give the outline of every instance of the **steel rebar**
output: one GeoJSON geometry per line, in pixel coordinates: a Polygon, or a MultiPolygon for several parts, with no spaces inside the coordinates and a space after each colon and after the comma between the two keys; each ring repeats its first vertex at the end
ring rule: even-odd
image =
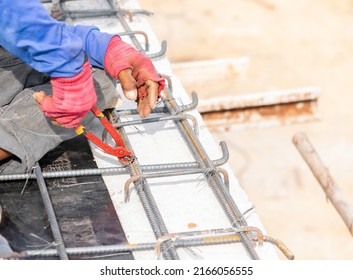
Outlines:
{"type": "Polygon", "coordinates": [[[193,126],[194,132],[197,136],[199,132],[198,129],[198,124],[197,120],[194,116],[187,114],[179,114],[177,115],[172,115],[153,117],[147,118],[134,120],[130,121],[120,122],[115,123],[112,125],[116,128],[124,126],[128,126],[140,124],[150,123],[168,121],[172,120],[189,119],[193,122],[193,126]]]}
{"type": "MultiPolygon", "coordinates": [[[[176,234],[177,237],[174,242],[174,247],[179,248],[183,248],[199,246],[205,246],[238,243],[242,242],[239,233],[234,232],[234,229],[218,229],[216,230],[203,231],[195,232],[191,232],[186,235],[182,235],[176,234]],[[204,236],[197,236],[202,234],[204,236]]],[[[66,248],[67,255],[82,255],[99,254],[120,253],[138,251],[147,251],[156,250],[157,243],[142,243],[126,244],[112,245],[94,246],[86,247],[66,248]]],[[[294,256],[290,250],[285,245],[282,241],[269,236],[263,235],[262,237],[264,242],[273,244],[284,254],[287,259],[293,260],[294,256]]],[[[22,255],[32,257],[50,257],[57,256],[57,251],[53,249],[47,249],[45,250],[29,250],[22,252],[22,255]]],[[[258,238],[254,237],[251,241],[258,242],[258,238]]]]}
{"type": "Polygon", "coordinates": [[[37,162],[34,167],[34,171],[45,208],[47,213],[49,223],[54,237],[56,249],[60,259],[64,260],[68,260],[68,255],[67,255],[64,243],[63,237],[62,237],[55,213],[45,182],[41,172],[41,170],[40,166],[37,162]]]}
{"type": "MultiPolygon", "coordinates": [[[[191,103],[186,105],[180,106],[179,107],[178,113],[184,112],[187,111],[192,110],[197,107],[198,101],[198,97],[196,92],[194,90],[191,94],[192,99],[191,103]]],[[[114,117],[122,117],[132,115],[138,115],[139,113],[137,109],[130,109],[128,110],[115,110],[113,113],[114,117]]],[[[158,113],[156,114],[163,113],[167,113],[168,111],[168,109],[164,107],[156,107],[156,108],[152,110],[151,114],[158,113]]]]}
{"type": "MultiPolygon", "coordinates": [[[[43,178],[48,179],[82,176],[110,175],[128,174],[126,167],[108,167],[106,168],[78,169],[78,170],[55,171],[49,172],[42,172],[43,178]]],[[[145,172],[160,171],[172,170],[179,169],[183,169],[198,168],[199,164],[195,162],[181,162],[179,163],[153,164],[149,165],[141,165],[141,171],[145,172]]],[[[12,181],[19,180],[36,179],[35,174],[30,173],[18,174],[6,174],[0,175],[0,181],[12,181]]],[[[222,153],[222,157],[218,159],[212,161],[215,166],[220,166],[224,164],[228,161],[229,157],[229,152],[225,141],[220,141],[220,145],[222,153]]]]}
{"type": "MultiPolygon", "coordinates": [[[[157,239],[164,235],[168,234],[167,228],[159,211],[156,203],[152,195],[146,180],[140,180],[139,182],[135,182],[135,188],[137,192],[149,222],[157,239]]],[[[165,259],[177,260],[179,257],[173,245],[169,242],[163,245],[163,255],[165,259]]],[[[127,167],[131,176],[141,175],[142,173],[141,169],[136,158],[132,163],[130,163],[127,167]]],[[[124,127],[118,128],[118,129],[127,148],[132,151],[132,147],[127,137],[124,127]]]]}
{"type": "MultiPolygon", "coordinates": [[[[247,225],[245,220],[242,215],[218,174],[210,174],[208,182],[216,197],[226,214],[232,225],[240,228],[247,225]]],[[[201,168],[213,168],[212,163],[199,140],[195,137],[189,124],[183,120],[176,122],[176,124],[181,134],[187,143],[189,143],[188,147],[198,163],[199,163],[201,168]]],[[[254,248],[248,235],[244,233],[239,233],[243,241],[242,243],[250,255],[254,259],[260,259],[254,248]]],[[[174,100],[171,92],[167,89],[165,90],[166,96],[164,103],[172,115],[173,114],[178,111],[178,106],[174,100]]]]}
{"type": "Polygon", "coordinates": [[[178,170],[170,171],[166,172],[162,172],[150,174],[146,174],[136,175],[129,178],[126,182],[124,187],[125,201],[126,203],[129,199],[129,194],[130,184],[139,180],[142,179],[158,178],[176,176],[190,175],[200,173],[206,173],[214,171],[215,170],[209,169],[204,169],[196,168],[198,169],[178,170]]]}
{"type": "MultiPolygon", "coordinates": [[[[217,198],[227,215],[233,226],[240,228],[247,224],[245,221],[229,193],[225,185],[222,181],[220,175],[216,172],[211,173],[206,176],[206,177],[217,198]]],[[[137,182],[135,186],[139,194],[141,201],[148,216],[151,224],[156,236],[168,234],[166,228],[160,215],[151,193],[145,180],[142,180],[142,184],[137,182]],[[155,227],[157,223],[159,230],[155,227]]],[[[177,120],[176,124],[180,132],[185,139],[196,160],[198,167],[215,169],[213,163],[208,157],[201,144],[197,139],[188,122],[184,120],[177,120]]],[[[171,93],[168,93],[165,102],[165,106],[169,111],[170,114],[175,115],[181,112],[182,108],[175,103],[171,93]]],[[[244,233],[239,233],[241,241],[253,259],[258,259],[258,256],[250,242],[250,237],[244,233]]],[[[169,250],[170,248],[175,249],[171,244],[161,244],[165,245],[163,251],[165,258],[177,258],[176,250],[169,250]]],[[[128,166],[129,172],[133,176],[141,175],[141,169],[137,162],[128,166]]],[[[167,45],[162,42],[162,49],[160,53],[150,55],[150,58],[156,58],[162,56],[165,52],[165,47],[167,45]]],[[[124,27],[128,31],[132,31],[120,13],[117,16],[124,27]]],[[[135,36],[131,36],[132,42],[138,50],[142,51],[142,48],[135,36]]],[[[112,0],[107,1],[113,9],[113,4],[112,0]]],[[[125,143],[129,144],[127,137],[124,135],[125,143]]],[[[118,130],[120,130],[124,133],[123,127],[118,130]]]]}

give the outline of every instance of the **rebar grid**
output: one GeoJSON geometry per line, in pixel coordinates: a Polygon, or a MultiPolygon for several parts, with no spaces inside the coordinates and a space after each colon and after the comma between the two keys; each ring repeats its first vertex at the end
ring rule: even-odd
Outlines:
{"type": "MultiPolygon", "coordinates": [[[[213,162],[207,154],[194,131],[181,112],[195,108],[197,104],[194,99],[193,92],[193,103],[189,106],[179,106],[173,98],[171,80],[166,77],[169,87],[164,90],[164,108],[159,109],[163,113],[168,112],[171,116],[162,120],[170,119],[174,121],[181,135],[185,141],[196,162],[141,166],[136,160],[125,167],[110,168],[93,170],[82,170],[45,173],[41,173],[39,165],[35,171],[39,186],[45,186],[44,177],[51,178],[70,176],[103,175],[129,173],[143,207],[156,239],[158,243],[129,244],[93,247],[87,248],[65,248],[57,235],[58,230],[53,230],[54,237],[57,242],[57,250],[35,251],[26,251],[27,255],[48,256],[58,255],[63,259],[69,254],[82,254],[116,252],[126,251],[149,250],[156,249],[157,245],[165,259],[179,259],[176,248],[202,245],[223,244],[241,242],[252,259],[260,259],[254,247],[253,242],[265,241],[276,245],[289,259],[293,259],[292,255],[282,242],[273,238],[258,234],[254,237],[254,229],[250,230],[243,216],[229,193],[228,176],[225,170],[217,167],[227,162],[229,154],[224,142],[220,142],[224,157],[213,162]],[[233,233],[227,237],[211,236],[207,238],[198,236],[193,239],[177,239],[173,242],[159,211],[146,179],[155,175],[143,173],[148,171],[175,170],[169,174],[185,173],[185,168],[195,168],[194,173],[196,169],[207,170],[204,176],[229,220],[233,229],[233,233]],[[223,182],[219,172],[223,174],[225,182],[223,182]]],[[[116,7],[112,0],[105,0],[110,4],[112,14],[117,17],[125,30],[124,35],[128,35],[136,49],[142,52],[146,51],[142,47],[124,17],[123,9],[116,7]]],[[[0,175],[0,181],[25,179],[32,178],[30,174],[0,175]]],[[[127,148],[133,151],[122,122],[116,126],[127,148]]],[[[95,13],[91,11],[80,11],[80,16],[99,16],[107,11],[103,10],[95,13]]],[[[155,54],[149,55],[150,58],[160,58],[165,52],[167,42],[163,41],[161,51],[155,54]]],[[[51,228],[55,228],[56,219],[49,207],[46,207],[49,216],[55,219],[51,228]]],[[[62,9],[61,1],[52,1],[53,4],[62,9]]],[[[116,113],[117,123],[123,114],[116,113]]],[[[137,110],[132,110],[127,114],[135,114],[137,110]]],[[[43,201],[48,201],[48,198],[43,196],[43,201]]],[[[156,174],[155,176],[163,177],[163,174],[156,174]]],[[[51,2],[43,0],[43,4],[51,2]]],[[[146,38],[146,46],[148,46],[148,38],[146,38]]],[[[132,125],[132,121],[125,125],[132,125]]],[[[73,15],[75,11],[71,11],[71,15],[73,15]]],[[[69,11],[64,11],[67,15],[69,11]]],[[[159,121],[163,119],[160,116],[159,121]]]]}

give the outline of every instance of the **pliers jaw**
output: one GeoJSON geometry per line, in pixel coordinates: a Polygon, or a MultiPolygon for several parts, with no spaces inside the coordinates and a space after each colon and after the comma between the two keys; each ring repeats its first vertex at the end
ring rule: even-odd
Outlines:
{"type": "Polygon", "coordinates": [[[99,107],[94,106],[91,110],[94,115],[98,118],[103,125],[106,130],[111,136],[116,143],[116,147],[113,147],[103,141],[91,132],[85,129],[84,125],[79,125],[75,130],[77,135],[84,134],[86,138],[92,142],[98,147],[102,149],[105,152],[118,158],[121,164],[125,166],[134,161],[134,157],[131,151],[126,148],[124,143],[121,137],[117,131],[104,115],[98,108],[99,107]]]}

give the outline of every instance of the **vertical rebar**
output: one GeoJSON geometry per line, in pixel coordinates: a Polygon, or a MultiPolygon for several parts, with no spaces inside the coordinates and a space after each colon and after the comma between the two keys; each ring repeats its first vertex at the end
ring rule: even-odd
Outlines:
{"type": "MultiPolygon", "coordinates": [[[[163,236],[169,234],[151,192],[148,185],[146,180],[142,180],[135,183],[136,190],[138,194],[147,216],[151,226],[157,239],[163,236]]],[[[170,239],[162,244],[162,251],[164,258],[169,259],[180,259],[170,239]]],[[[138,163],[136,159],[134,162],[130,163],[127,167],[131,176],[141,175],[142,173],[138,163]]],[[[118,128],[126,146],[130,150],[132,150],[132,147],[130,143],[123,127],[119,129],[118,128]]],[[[117,16],[124,29],[129,32],[132,31],[130,27],[125,20],[122,15],[118,14],[117,16]]],[[[131,35],[131,39],[136,48],[141,51],[143,50],[142,46],[134,35],[131,35]]],[[[114,4],[112,0],[108,0],[111,7],[114,8],[114,4]]]]}
{"type": "MultiPolygon", "coordinates": [[[[237,228],[241,228],[247,224],[241,213],[235,203],[230,194],[227,190],[220,176],[216,171],[207,175],[208,182],[215,195],[226,214],[232,225],[237,228]]],[[[194,134],[191,127],[187,121],[183,120],[180,120],[175,122],[182,136],[188,144],[188,146],[195,159],[199,164],[201,168],[214,168],[212,161],[209,158],[202,145],[194,134]]],[[[249,236],[245,233],[241,231],[240,235],[243,245],[253,259],[260,259],[254,248],[249,236]]],[[[165,93],[166,97],[164,101],[165,105],[171,114],[178,112],[178,106],[175,102],[171,92],[167,89],[165,89],[165,93]]]]}
{"type": "Polygon", "coordinates": [[[69,259],[65,248],[63,239],[60,230],[56,217],[47,188],[42,174],[40,166],[37,161],[34,167],[34,171],[45,208],[47,213],[49,223],[50,223],[51,228],[55,242],[55,245],[59,256],[61,260],[67,260],[69,259]]]}
{"type": "MultiPolygon", "coordinates": [[[[169,234],[167,230],[166,226],[156,204],[147,182],[144,178],[134,183],[135,188],[153,231],[155,235],[156,239],[169,234]]],[[[163,257],[168,260],[178,260],[179,257],[171,241],[169,240],[162,244],[162,249],[163,257]]],[[[127,167],[131,176],[141,175],[142,174],[140,166],[136,158],[134,162],[130,163],[127,167]]],[[[127,148],[132,151],[132,147],[129,141],[125,131],[123,127],[118,129],[121,136],[127,148]]]]}

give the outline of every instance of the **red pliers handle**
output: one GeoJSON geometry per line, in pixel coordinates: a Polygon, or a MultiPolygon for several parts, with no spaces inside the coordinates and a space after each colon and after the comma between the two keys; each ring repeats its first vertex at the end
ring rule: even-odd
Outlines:
{"type": "Polygon", "coordinates": [[[85,129],[84,125],[79,125],[75,130],[78,135],[83,134],[85,135],[87,139],[88,139],[105,152],[111,155],[118,157],[119,161],[124,165],[126,165],[132,162],[134,158],[132,152],[124,147],[125,145],[121,137],[117,131],[100,110],[96,105],[91,110],[94,115],[98,118],[108,132],[112,137],[116,144],[116,147],[113,147],[104,142],[99,138],[91,132],[85,129]]]}

